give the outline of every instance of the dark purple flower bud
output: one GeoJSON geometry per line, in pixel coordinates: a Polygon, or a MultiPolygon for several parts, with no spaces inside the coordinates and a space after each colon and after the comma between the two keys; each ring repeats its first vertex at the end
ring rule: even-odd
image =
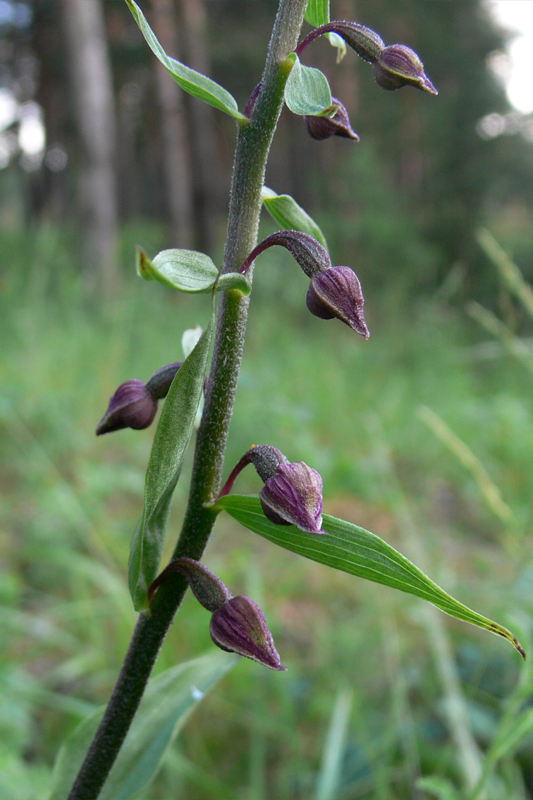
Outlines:
{"type": "Polygon", "coordinates": [[[439,93],[425,74],[423,64],[417,54],[410,48],[401,44],[394,44],[384,48],[373,66],[376,82],[383,88],[389,90],[396,90],[406,85],[410,85],[435,95],[439,93]]]}
{"type": "Polygon", "coordinates": [[[293,524],[301,530],[311,533],[326,533],[321,529],[322,521],[322,497],[323,483],[320,474],[303,462],[297,462],[280,464],[273,476],[267,479],[259,495],[262,507],[266,517],[277,524],[293,524]]]}
{"type": "Polygon", "coordinates": [[[220,609],[231,597],[231,593],[225,584],[211,571],[201,563],[190,558],[182,557],[171,562],[160,574],[148,589],[148,600],[151,601],[156,591],[172,574],[179,573],[185,576],[194,595],[201,605],[212,613],[220,609]]]}
{"type": "Polygon", "coordinates": [[[332,116],[306,116],[305,119],[308,132],[314,139],[321,140],[326,139],[334,135],[359,141],[359,137],[356,132],[352,129],[347,111],[344,105],[337,98],[332,98],[333,104],[336,108],[336,113],[332,116]]]}
{"type": "Polygon", "coordinates": [[[364,320],[363,311],[364,300],[359,279],[350,267],[344,266],[330,268],[318,274],[312,279],[307,296],[307,305],[312,314],[323,319],[330,319],[336,317],[367,339],[370,334],[364,320]]]}
{"type": "Polygon", "coordinates": [[[211,637],[216,645],[225,651],[237,653],[278,671],[285,671],[286,667],[281,666],[279,655],[274,644],[273,638],[267,626],[265,616],[255,601],[243,594],[230,599],[217,611],[212,616],[210,626],[211,637]]]}
{"type": "Polygon", "coordinates": [[[120,385],[110,400],[107,412],[97,426],[96,434],[100,435],[124,428],[143,429],[149,426],[154,419],[157,409],[157,402],[152,396],[143,382],[137,379],[131,379],[120,385]]]}
{"type": "Polygon", "coordinates": [[[153,374],[146,384],[138,379],[131,379],[120,385],[111,398],[106,413],[97,426],[96,434],[100,435],[125,428],[143,429],[149,426],[153,420],[157,411],[157,401],[165,397],[175,376],[184,362],[175,362],[160,369],[153,374]]]}

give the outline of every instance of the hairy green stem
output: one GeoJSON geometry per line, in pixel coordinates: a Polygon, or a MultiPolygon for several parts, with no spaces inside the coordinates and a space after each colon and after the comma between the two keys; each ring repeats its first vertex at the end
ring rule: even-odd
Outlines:
{"type": "MultiPolygon", "coordinates": [[[[224,293],[219,307],[217,332],[202,421],[198,432],[188,505],[182,530],[173,558],[185,556],[199,560],[205,548],[217,515],[208,505],[219,491],[225,450],[242,356],[249,301],[234,290],[224,293]]],[[[283,60],[296,46],[308,0],[281,0],[269,47],[261,91],[253,110],[251,121],[242,124],[239,129],[232,181],[224,271],[237,271],[256,243],[261,205],[261,192],[268,153],[283,104],[283,89],[291,67],[283,60]]],[[[69,800],[96,800],[113,765],[134,717],[164,638],[186,591],[187,583],[184,577],[178,574],[172,576],[159,588],[152,610],[140,615],[124,662],[104,716],[69,796],[69,800]]]]}

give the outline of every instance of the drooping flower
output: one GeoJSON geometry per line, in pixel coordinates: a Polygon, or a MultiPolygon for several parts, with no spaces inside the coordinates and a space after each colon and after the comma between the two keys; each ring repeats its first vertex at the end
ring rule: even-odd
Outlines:
{"type": "Polygon", "coordinates": [[[368,339],[370,334],[365,322],[363,312],[364,300],[359,279],[353,270],[346,266],[330,267],[330,268],[313,276],[307,295],[307,306],[311,313],[320,318],[327,319],[337,318],[346,324],[355,331],[368,339]]]}
{"type": "Polygon", "coordinates": [[[280,657],[274,644],[273,638],[268,628],[265,617],[259,606],[249,596],[240,595],[230,599],[217,611],[212,615],[210,626],[211,637],[216,645],[224,650],[237,653],[278,671],[284,671],[288,668],[281,666],[280,657]]]}
{"type": "Polygon", "coordinates": [[[422,90],[434,95],[438,94],[436,89],[425,73],[423,63],[415,52],[410,48],[401,44],[394,44],[384,48],[377,60],[373,63],[373,67],[376,81],[382,88],[393,91],[407,85],[411,85],[422,90]]]}
{"type": "Polygon", "coordinates": [[[266,517],[277,524],[295,524],[299,529],[310,533],[321,534],[326,533],[321,529],[322,523],[322,512],[323,502],[322,498],[323,484],[320,474],[302,461],[282,464],[277,467],[275,474],[267,479],[259,494],[261,505],[266,517]]]}
{"type": "Polygon", "coordinates": [[[151,585],[148,591],[148,599],[151,604],[156,592],[172,574],[179,573],[185,576],[194,595],[203,607],[212,613],[210,624],[210,631],[213,642],[223,650],[247,657],[275,670],[284,671],[286,667],[281,666],[280,659],[264,615],[257,603],[249,597],[244,595],[233,597],[228,588],[215,574],[201,563],[190,558],[182,557],[171,562],[151,585]]]}
{"type": "Polygon", "coordinates": [[[319,140],[323,140],[333,136],[337,136],[354,140],[359,142],[359,136],[352,128],[346,108],[338,99],[332,97],[332,105],[336,107],[335,115],[331,116],[317,116],[307,115],[305,118],[307,129],[312,138],[319,140]]]}
{"type": "Polygon", "coordinates": [[[320,474],[302,461],[291,463],[278,449],[268,445],[253,446],[240,460],[231,473],[219,496],[222,497],[229,493],[237,476],[248,464],[253,463],[259,475],[265,483],[259,494],[260,501],[266,517],[276,524],[292,524],[304,531],[317,534],[326,533],[321,529],[322,521],[322,497],[323,483],[320,474]]]}
{"type": "Polygon", "coordinates": [[[121,384],[110,399],[107,411],[98,424],[96,431],[97,436],[125,428],[143,429],[149,426],[153,420],[157,411],[157,401],[165,397],[176,374],[184,362],[175,362],[156,371],[146,383],[138,379],[131,379],[121,384]]]}
{"type": "Polygon", "coordinates": [[[157,409],[157,403],[148,390],[145,383],[137,379],[131,379],[120,385],[111,398],[106,413],[97,426],[96,434],[100,435],[129,427],[135,429],[142,429],[148,427],[154,419],[157,409]]]}

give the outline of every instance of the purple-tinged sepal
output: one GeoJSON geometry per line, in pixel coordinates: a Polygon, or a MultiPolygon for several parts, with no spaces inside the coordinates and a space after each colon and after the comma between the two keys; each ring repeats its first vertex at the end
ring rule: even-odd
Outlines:
{"type": "Polygon", "coordinates": [[[312,138],[319,140],[323,140],[333,136],[337,136],[358,141],[360,137],[358,135],[351,126],[347,110],[343,104],[336,98],[332,98],[332,106],[336,109],[333,116],[313,116],[309,115],[305,117],[307,129],[312,138]]]}
{"type": "Polygon", "coordinates": [[[106,413],[99,423],[96,430],[97,435],[113,432],[124,428],[143,429],[149,426],[154,419],[157,409],[157,403],[148,390],[145,383],[137,379],[131,379],[120,385],[111,398],[106,413]]]}
{"type": "Polygon", "coordinates": [[[281,665],[279,655],[274,644],[273,638],[268,628],[265,617],[259,606],[249,596],[240,595],[230,599],[217,611],[212,616],[210,626],[211,637],[216,645],[225,651],[234,652],[258,662],[272,669],[284,672],[287,668],[281,665]]]}
{"type": "Polygon", "coordinates": [[[435,96],[438,92],[425,73],[423,63],[415,52],[410,48],[401,44],[394,44],[384,48],[373,65],[376,82],[384,89],[393,91],[407,85],[411,85],[435,96]]]}
{"type": "Polygon", "coordinates": [[[335,317],[342,321],[355,331],[368,339],[370,334],[365,322],[363,312],[364,300],[359,279],[353,270],[346,266],[330,267],[330,268],[313,276],[307,295],[307,305],[310,312],[321,319],[331,319],[335,317]]]}
{"type": "Polygon", "coordinates": [[[297,462],[280,464],[275,474],[267,479],[259,494],[261,505],[266,517],[271,521],[277,524],[293,524],[301,530],[309,533],[320,534],[326,533],[322,530],[323,484],[320,474],[302,461],[297,462]]]}

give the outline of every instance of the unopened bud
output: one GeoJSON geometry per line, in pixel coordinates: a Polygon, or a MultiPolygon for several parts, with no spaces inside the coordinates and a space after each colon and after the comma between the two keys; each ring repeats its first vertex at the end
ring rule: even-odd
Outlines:
{"type": "Polygon", "coordinates": [[[267,479],[259,494],[261,505],[266,517],[276,524],[291,524],[308,533],[321,534],[326,533],[321,529],[322,523],[322,510],[323,502],[322,498],[323,484],[320,474],[302,461],[297,462],[280,464],[273,476],[267,479]]]}
{"type": "Polygon", "coordinates": [[[211,637],[216,645],[225,651],[234,652],[258,662],[270,668],[280,671],[285,671],[286,667],[281,666],[280,659],[263,613],[255,601],[243,594],[230,599],[217,611],[212,616],[210,626],[211,637]]]}
{"type": "Polygon", "coordinates": [[[120,385],[111,398],[106,413],[97,426],[96,434],[100,435],[125,428],[143,429],[149,426],[154,419],[157,409],[157,403],[153,398],[143,382],[137,379],[131,379],[120,385]]]}
{"type": "Polygon", "coordinates": [[[143,429],[149,426],[153,420],[157,411],[157,401],[165,397],[176,374],[184,362],[175,362],[162,368],[154,373],[146,384],[138,379],[131,379],[120,385],[110,399],[108,408],[104,416],[99,423],[96,430],[97,435],[113,432],[124,428],[143,429]]]}
{"type": "Polygon", "coordinates": [[[307,296],[307,305],[312,314],[323,319],[337,318],[367,339],[370,334],[365,322],[363,314],[364,300],[359,279],[352,269],[346,266],[339,266],[330,268],[314,277],[311,282],[307,296]]]}
{"type": "Polygon", "coordinates": [[[373,66],[376,82],[384,89],[393,91],[409,84],[434,95],[439,93],[424,72],[424,66],[417,54],[410,48],[401,44],[393,44],[383,49],[373,66]]]}
{"type": "Polygon", "coordinates": [[[321,140],[326,139],[332,136],[337,136],[354,140],[359,142],[359,135],[352,129],[347,111],[344,105],[336,98],[332,98],[333,104],[336,108],[334,116],[313,116],[309,115],[305,117],[306,124],[308,132],[314,139],[321,140]]]}

